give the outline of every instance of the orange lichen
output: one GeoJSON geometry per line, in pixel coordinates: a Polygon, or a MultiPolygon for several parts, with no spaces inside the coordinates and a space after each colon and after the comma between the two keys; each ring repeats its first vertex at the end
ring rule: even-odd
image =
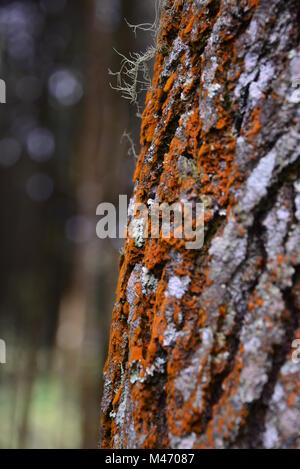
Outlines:
{"type": "Polygon", "coordinates": [[[176,73],[173,73],[168,79],[164,87],[164,92],[167,93],[168,93],[173,85],[174,81],[176,77],[176,73]]]}

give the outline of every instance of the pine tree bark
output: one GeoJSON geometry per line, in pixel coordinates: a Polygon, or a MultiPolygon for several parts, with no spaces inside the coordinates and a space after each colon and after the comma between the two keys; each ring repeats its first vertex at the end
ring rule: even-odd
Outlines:
{"type": "Polygon", "coordinates": [[[148,93],[142,122],[140,155],[136,167],[133,200],[146,203],[151,199],[169,203],[185,200],[205,203],[205,242],[201,251],[187,250],[183,240],[145,239],[139,247],[133,238],[127,241],[125,255],[121,260],[119,282],[111,332],[109,352],[105,370],[105,386],[102,404],[102,446],[114,448],[300,448],[300,366],[291,359],[292,341],[300,335],[300,105],[299,0],[165,0],[163,6],[152,89],[148,93]]]}

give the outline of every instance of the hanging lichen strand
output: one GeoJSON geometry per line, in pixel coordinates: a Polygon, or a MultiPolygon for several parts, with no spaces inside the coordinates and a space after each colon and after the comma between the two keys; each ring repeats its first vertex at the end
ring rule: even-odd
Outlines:
{"type": "Polygon", "coordinates": [[[299,168],[300,146],[300,91],[294,86],[300,76],[299,5],[298,0],[170,0],[164,1],[152,88],[147,95],[141,130],[141,150],[135,171],[133,200],[146,204],[153,199],[160,202],[195,201],[205,204],[205,242],[202,251],[186,250],[184,240],[128,239],[121,262],[118,288],[112,323],[109,352],[105,370],[105,386],[102,404],[102,446],[117,448],[151,448],[300,447],[300,365],[291,360],[293,339],[300,338],[300,175],[299,168]]]}

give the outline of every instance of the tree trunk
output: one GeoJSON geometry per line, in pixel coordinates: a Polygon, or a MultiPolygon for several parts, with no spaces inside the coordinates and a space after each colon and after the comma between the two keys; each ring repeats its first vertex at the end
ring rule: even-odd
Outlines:
{"type": "Polygon", "coordinates": [[[125,448],[300,448],[300,365],[291,359],[293,339],[300,337],[300,89],[299,0],[164,0],[152,88],[148,93],[142,122],[141,139],[142,147],[135,173],[134,200],[147,204],[152,199],[169,203],[184,201],[202,202],[205,206],[205,240],[202,250],[186,249],[184,240],[146,239],[138,247],[135,239],[128,239],[122,260],[105,374],[105,386],[102,404],[102,447],[125,448]]]}

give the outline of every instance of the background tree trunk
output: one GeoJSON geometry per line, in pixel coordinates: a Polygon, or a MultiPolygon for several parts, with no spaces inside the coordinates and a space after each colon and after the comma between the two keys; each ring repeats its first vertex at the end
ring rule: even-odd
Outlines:
{"type": "Polygon", "coordinates": [[[128,239],[121,267],[105,374],[105,386],[102,404],[102,446],[118,448],[207,448],[248,447],[285,448],[300,447],[300,365],[291,360],[292,342],[300,333],[300,166],[300,89],[299,0],[165,0],[163,6],[152,90],[148,93],[142,122],[141,139],[142,146],[135,173],[134,200],[145,203],[151,198],[161,202],[192,201],[205,203],[205,242],[202,251],[188,250],[182,240],[144,240],[142,247],[137,247],[134,239],[128,239]]]}

